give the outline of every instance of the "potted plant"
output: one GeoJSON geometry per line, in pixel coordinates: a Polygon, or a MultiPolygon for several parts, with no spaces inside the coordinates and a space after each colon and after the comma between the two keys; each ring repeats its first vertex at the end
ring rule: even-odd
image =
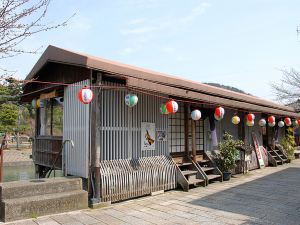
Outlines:
{"type": "Polygon", "coordinates": [[[219,144],[220,156],[221,169],[223,173],[223,180],[225,181],[230,180],[231,176],[231,170],[235,168],[236,163],[235,162],[239,155],[239,151],[238,151],[237,147],[244,145],[243,141],[233,139],[233,136],[226,132],[225,132],[223,137],[223,141],[219,144]]]}

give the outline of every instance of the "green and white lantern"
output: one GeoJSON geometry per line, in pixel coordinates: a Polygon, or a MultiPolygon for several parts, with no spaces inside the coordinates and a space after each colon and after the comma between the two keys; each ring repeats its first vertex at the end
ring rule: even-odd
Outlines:
{"type": "Polygon", "coordinates": [[[164,103],[160,106],[160,110],[161,114],[166,115],[170,113],[168,111],[165,103],[164,103]]]}
{"type": "Polygon", "coordinates": [[[131,107],[135,106],[138,102],[138,98],[137,95],[133,94],[127,94],[125,97],[125,104],[130,107],[131,107]]]}

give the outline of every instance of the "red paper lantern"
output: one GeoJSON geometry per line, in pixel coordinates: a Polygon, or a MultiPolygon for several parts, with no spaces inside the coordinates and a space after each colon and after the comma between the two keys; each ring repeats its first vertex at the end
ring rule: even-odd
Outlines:
{"type": "Polygon", "coordinates": [[[254,120],[255,119],[255,115],[251,113],[250,112],[247,116],[247,120],[250,122],[254,120]]]}
{"type": "Polygon", "coordinates": [[[87,104],[91,102],[93,100],[94,96],[93,92],[90,88],[86,87],[83,87],[78,93],[78,95],[79,101],[83,103],[83,104],[87,104]]]}
{"type": "Polygon", "coordinates": [[[291,126],[291,119],[288,117],[287,116],[284,120],[285,125],[287,126],[291,126]]]}
{"type": "Polygon", "coordinates": [[[295,120],[297,121],[299,127],[300,125],[300,119],[295,120]]]}
{"type": "Polygon", "coordinates": [[[268,119],[268,123],[272,123],[271,124],[275,122],[275,117],[273,116],[269,116],[268,119]]]}
{"type": "Polygon", "coordinates": [[[222,116],[221,115],[221,108],[219,107],[218,106],[215,110],[215,115],[218,117],[222,116]]]}
{"type": "Polygon", "coordinates": [[[173,114],[177,112],[178,110],[178,106],[177,102],[173,101],[175,100],[171,100],[167,102],[166,105],[167,111],[171,114],[173,114]]]}

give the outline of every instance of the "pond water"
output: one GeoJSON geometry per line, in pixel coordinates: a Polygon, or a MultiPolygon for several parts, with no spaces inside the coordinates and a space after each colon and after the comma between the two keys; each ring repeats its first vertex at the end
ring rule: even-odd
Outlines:
{"type": "MultiPolygon", "coordinates": [[[[35,170],[34,165],[28,165],[26,166],[4,166],[3,169],[4,171],[3,182],[15,181],[22,180],[26,180],[35,179],[35,170]]],[[[56,171],[55,173],[56,177],[62,176],[62,172],[60,171],[56,171]]],[[[52,172],[50,177],[52,177],[54,176],[53,172],[52,172]]]]}

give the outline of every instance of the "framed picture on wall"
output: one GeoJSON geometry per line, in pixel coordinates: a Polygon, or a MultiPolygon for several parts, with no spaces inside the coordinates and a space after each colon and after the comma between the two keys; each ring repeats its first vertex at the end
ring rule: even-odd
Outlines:
{"type": "Polygon", "coordinates": [[[155,150],[155,123],[141,122],[141,147],[142,151],[151,150],[155,150]]]}

